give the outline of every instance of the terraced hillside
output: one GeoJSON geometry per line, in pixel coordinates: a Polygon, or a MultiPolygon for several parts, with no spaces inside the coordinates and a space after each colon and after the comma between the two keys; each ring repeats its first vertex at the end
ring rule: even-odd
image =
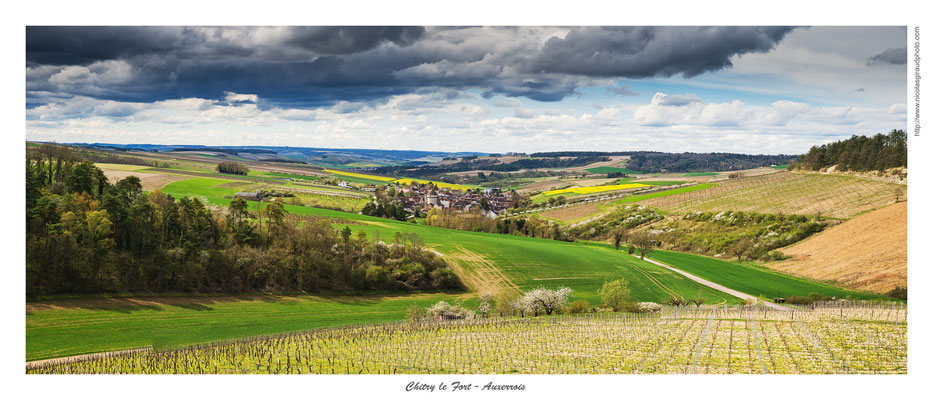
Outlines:
{"type": "Polygon", "coordinates": [[[862,213],[893,203],[895,199],[895,188],[907,186],[854,177],[838,175],[781,172],[767,175],[725,180],[713,187],[681,194],[644,200],[641,204],[676,212],[703,211],[735,211],[813,215],[820,213],[824,216],[847,219],[862,213]]]}

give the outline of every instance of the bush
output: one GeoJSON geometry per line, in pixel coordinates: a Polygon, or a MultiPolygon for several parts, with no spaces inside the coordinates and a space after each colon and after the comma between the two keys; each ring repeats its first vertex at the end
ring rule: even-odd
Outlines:
{"type": "Polygon", "coordinates": [[[583,300],[578,300],[573,302],[567,307],[566,312],[569,314],[574,314],[585,313],[589,312],[591,308],[591,304],[587,301],[583,300]]]}
{"type": "Polygon", "coordinates": [[[624,303],[630,303],[629,297],[630,293],[627,280],[621,278],[613,281],[604,283],[597,293],[601,298],[603,306],[611,308],[616,311],[620,311],[627,305],[624,303]]]}
{"type": "Polygon", "coordinates": [[[517,293],[509,291],[503,290],[497,295],[495,303],[497,312],[498,311],[501,316],[508,315],[512,315],[515,310],[513,306],[514,301],[519,297],[517,293]]]}
{"type": "Polygon", "coordinates": [[[641,302],[636,304],[638,305],[638,306],[642,313],[643,312],[659,312],[662,310],[662,306],[659,304],[651,302],[641,302]]]}
{"type": "Polygon", "coordinates": [[[472,319],[476,316],[473,312],[459,305],[452,305],[444,301],[440,301],[426,310],[426,316],[431,319],[449,320],[454,319],[472,319]]]}
{"type": "Polygon", "coordinates": [[[734,179],[741,178],[745,176],[744,173],[740,172],[733,172],[735,173],[730,173],[728,176],[729,179],[734,179]]]}
{"type": "Polygon", "coordinates": [[[419,322],[425,320],[427,315],[425,308],[420,307],[415,304],[411,304],[408,308],[406,312],[406,321],[411,322],[419,322]]]}
{"type": "Polygon", "coordinates": [[[791,257],[787,256],[780,251],[776,250],[775,250],[767,252],[767,257],[772,260],[784,260],[789,258],[791,257]]]}
{"type": "Polygon", "coordinates": [[[813,299],[807,296],[789,296],[791,297],[787,298],[787,303],[797,305],[808,305],[813,303],[813,299]]]}
{"type": "Polygon", "coordinates": [[[799,305],[807,305],[811,304],[816,301],[824,301],[831,300],[831,297],[823,296],[816,293],[811,293],[807,296],[791,296],[787,299],[787,303],[799,305]]]}
{"type": "Polygon", "coordinates": [[[897,299],[907,300],[907,288],[898,286],[893,289],[885,294],[885,296],[897,299]]]}
{"type": "Polygon", "coordinates": [[[614,310],[618,311],[630,313],[640,313],[644,310],[640,307],[640,303],[628,300],[624,300],[620,305],[619,308],[614,310]]]}

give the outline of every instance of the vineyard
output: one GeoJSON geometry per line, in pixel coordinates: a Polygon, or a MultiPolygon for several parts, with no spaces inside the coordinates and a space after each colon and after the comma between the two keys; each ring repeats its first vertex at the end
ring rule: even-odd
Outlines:
{"type": "Polygon", "coordinates": [[[806,174],[782,172],[772,174],[721,181],[718,186],[669,196],[643,200],[640,204],[676,212],[703,211],[735,211],[813,215],[820,213],[825,217],[848,218],[895,202],[895,189],[905,186],[848,176],[821,174],[806,174]]]}
{"type": "Polygon", "coordinates": [[[606,313],[534,318],[495,318],[462,321],[373,325],[302,332],[205,345],[159,353],[143,350],[75,360],[41,362],[27,365],[27,374],[204,374],[247,373],[270,374],[479,374],[483,373],[554,374],[608,373],[667,374],[905,374],[907,370],[906,305],[857,302],[825,302],[800,310],[778,311],[747,307],[664,308],[661,312],[645,314],[606,313]]]}
{"type": "Polygon", "coordinates": [[[464,191],[477,188],[476,186],[470,185],[463,185],[447,183],[448,182],[435,181],[407,178],[402,178],[391,181],[396,184],[405,185],[426,184],[430,183],[437,187],[449,189],[454,190],[459,190],[464,191]]]}
{"type": "Polygon", "coordinates": [[[324,169],[324,171],[333,174],[342,176],[359,178],[368,180],[386,182],[394,180],[394,178],[385,177],[381,176],[366,174],[357,173],[345,171],[337,170],[324,169]]]}
{"type": "Polygon", "coordinates": [[[609,191],[623,190],[630,189],[647,187],[652,186],[639,183],[628,183],[630,184],[596,186],[578,187],[568,188],[566,189],[552,190],[544,192],[544,196],[551,196],[561,194],[573,193],[578,194],[586,194],[599,193],[609,191]]]}

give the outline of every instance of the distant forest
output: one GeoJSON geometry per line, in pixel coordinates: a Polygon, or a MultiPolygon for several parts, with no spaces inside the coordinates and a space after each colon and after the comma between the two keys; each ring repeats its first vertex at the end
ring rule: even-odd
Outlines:
{"type": "Polygon", "coordinates": [[[401,175],[421,178],[438,176],[449,173],[477,170],[483,170],[503,172],[511,172],[523,170],[547,168],[555,169],[577,167],[603,161],[609,161],[611,156],[627,155],[631,157],[626,168],[645,173],[730,171],[785,164],[795,159],[797,155],[756,155],[725,153],[669,153],[636,151],[622,152],[565,151],[565,152],[532,153],[529,158],[523,158],[510,163],[500,164],[494,159],[463,158],[460,162],[441,165],[427,165],[418,167],[404,166],[397,166],[374,168],[374,172],[389,175],[401,175]]]}
{"type": "Polygon", "coordinates": [[[907,136],[904,130],[893,130],[886,135],[879,133],[871,137],[863,136],[853,136],[849,139],[812,147],[809,152],[799,157],[798,161],[788,167],[806,170],[817,170],[835,165],[838,171],[851,171],[885,170],[891,168],[907,166],[907,136]]]}
{"type": "Polygon", "coordinates": [[[731,171],[786,164],[795,159],[796,155],[755,155],[728,153],[657,153],[640,152],[632,155],[625,168],[646,173],[674,172],[678,173],[724,171],[731,171]]]}
{"type": "Polygon", "coordinates": [[[410,166],[394,166],[374,168],[374,172],[387,175],[402,175],[420,178],[440,175],[441,174],[477,170],[484,170],[504,172],[520,171],[525,169],[552,168],[556,169],[583,166],[597,162],[610,160],[606,155],[599,156],[582,156],[566,159],[554,157],[532,158],[523,158],[510,163],[500,164],[494,159],[477,159],[473,157],[466,157],[459,162],[441,165],[426,165],[414,168],[410,166]]]}
{"type": "Polygon", "coordinates": [[[229,154],[233,155],[237,155],[240,153],[271,154],[277,154],[277,151],[263,149],[243,148],[232,149],[226,148],[204,147],[197,147],[193,148],[185,147],[180,147],[170,150],[176,152],[212,152],[229,154]]]}
{"type": "Polygon", "coordinates": [[[592,157],[631,156],[626,168],[645,173],[678,172],[702,172],[727,171],[756,168],[765,166],[786,164],[794,159],[796,155],[756,155],[729,153],[671,153],[643,151],[601,152],[589,151],[565,151],[561,152],[544,152],[531,154],[532,157],[592,157]]]}

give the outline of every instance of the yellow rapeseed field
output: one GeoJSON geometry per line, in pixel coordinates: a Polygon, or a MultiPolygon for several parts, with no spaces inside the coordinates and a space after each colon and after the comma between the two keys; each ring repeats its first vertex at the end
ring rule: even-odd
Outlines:
{"type": "Polygon", "coordinates": [[[633,184],[611,185],[597,186],[579,187],[547,191],[543,193],[545,196],[549,196],[566,193],[589,194],[610,191],[629,189],[636,188],[654,186],[650,185],[631,183],[633,184]]]}
{"type": "Polygon", "coordinates": [[[404,178],[393,180],[393,184],[394,183],[405,185],[421,184],[432,183],[436,186],[441,188],[445,188],[458,190],[465,191],[474,187],[468,186],[443,182],[423,180],[418,179],[404,178]]]}
{"type": "Polygon", "coordinates": [[[394,180],[394,178],[357,173],[344,171],[326,169],[323,171],[333,174],[354,177],[373,180],[388,182],[394,180]]]}

